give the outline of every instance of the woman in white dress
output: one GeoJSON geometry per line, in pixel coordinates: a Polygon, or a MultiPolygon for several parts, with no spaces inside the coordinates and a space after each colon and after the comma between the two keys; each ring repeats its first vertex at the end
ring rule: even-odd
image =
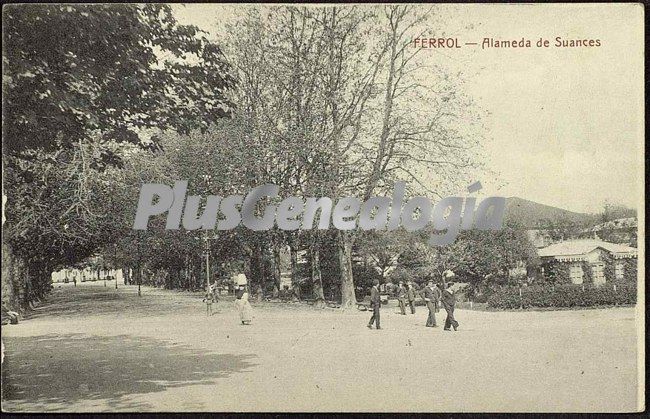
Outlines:
{"type": "Polygon", "coordinates": [[[236,293],[236,297],[235,304],[240,316],[240,319],[243,325],[250,325],[252,318],[252,308],[249,302],[249,293],[246,285],[239,285],[236,293]]]}

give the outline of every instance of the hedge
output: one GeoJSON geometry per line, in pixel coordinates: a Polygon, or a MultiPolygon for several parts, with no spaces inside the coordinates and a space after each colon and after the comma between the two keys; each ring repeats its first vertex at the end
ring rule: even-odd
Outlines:
{"type": "Polygon", "coordinates": [[[624,284],[616,284],[616,292],[612,283],[608,283],[600,286],[586,285],[577,285],[535,286],[522,287],[520,296],[518,287],[505,287],[493,291],[487,301],[488,307],[498,309],[539,308],[550,308],[585,307],[636,304],[636,285],[628,283],[624,284]]]}

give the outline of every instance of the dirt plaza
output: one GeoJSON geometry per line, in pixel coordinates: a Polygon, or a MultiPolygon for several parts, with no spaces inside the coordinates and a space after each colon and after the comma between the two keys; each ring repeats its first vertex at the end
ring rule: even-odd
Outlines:
{"type": "Polygon", "coordinates": [[[231,300],[217,302],[214,316],[206,317],[200,295],[146,288],[140,298],[135,287],[106,288],[100,283],[62,284],[35,313],[17,325],[2,326],[2,338],[5,345],[3,410],[17,412],[40,411],[265,411],[357,411],[400,410],[424,412],[477,410],[496,411],[531,409],[536,411],[633,410],[636,405],[636,335],[633,308],[533,312],[496,312],[457,310],[461,327],[456,333],[424,327],[427,311],[419,306],[415,315],[399,315],[394,305],[382,309],[382,330],[367,330],[368,312],[316,309],[304,304],[266,303],[254,304],[253,325],[241,326],[231,300]]]}

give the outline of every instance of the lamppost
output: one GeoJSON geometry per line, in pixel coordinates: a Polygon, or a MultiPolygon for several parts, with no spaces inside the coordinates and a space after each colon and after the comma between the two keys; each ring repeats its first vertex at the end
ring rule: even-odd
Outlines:
{"type": "MultiPolygon", "coordinates": [[[[117,268],[118,264],[114,265],[114,270],[115,288],[117,291],[118,287],[118,283],[117,268]]],[[[115,259],[113,260],[115,261],[114,264],[117,260],[117,243],[114,243],[114,255],[115,259]]]]}
{"type": "MultiPolygon", "coordinates": [[[[204,232],[204,249],[205,255],[206,277],[206,293],[210,290],[210,245],[209,241],[210,239],[207,228],[204,232]]],[[[202,177],[203,181],[205,182],[206,196],[208,196],[210,192],[210,185],[211,175],[205,173],[202,177]]]]}
{"type": "Polygon", "coordinates": [[[210,253],[210,248],[208,232],[209,231],[205,230],[204,239],[205,247],[204,251],[205,251],[206,276],[206,292],[209,291],[211,285],[210,282],[210,265],[209,267],[210,259],[209,257],[210,253]]]}

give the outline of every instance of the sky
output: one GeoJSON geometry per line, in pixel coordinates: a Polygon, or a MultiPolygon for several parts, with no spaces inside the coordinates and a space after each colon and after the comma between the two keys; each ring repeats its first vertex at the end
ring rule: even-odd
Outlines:
{"type": "MultiPolygon", "coordinates": [[[[479,179],[483,185],[482,196],[514,196],[579,212],[599,212],[606,201],[643,210],[644,166],[643,7],[637,4],[577,4],[573,5],[533,4],[459,4],[437,6],[441,19],[432,22],[434,32],[457,39],[462,48],[448,50],[432,49],[421,52],[433,61],[464,73],[466,91],[488,115],[484,120],[488,134],[482,145],[486,166],[497,175],[479,179]],[[533,48],[480,48],[484,37],[499,40],[531,40],[533,48]],[[556,36],[565,39],[599,39],[601,47],[558,48],[553,46],[556,36]],[[549,40],[551,47],[539,49],[533,45],[541,38],[549,40]]],[[[218,40],[220,30],[243,5],[175,4],[173,8],[180,23],[196,25],[218,40]]]]}

